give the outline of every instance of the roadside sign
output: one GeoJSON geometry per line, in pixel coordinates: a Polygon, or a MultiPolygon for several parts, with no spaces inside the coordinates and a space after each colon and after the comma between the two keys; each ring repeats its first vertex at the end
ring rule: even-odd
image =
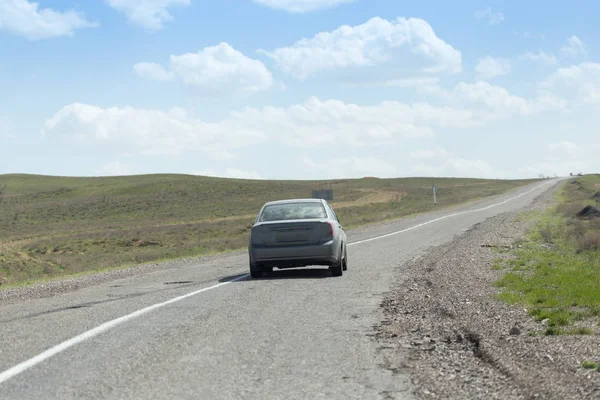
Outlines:
{"type": "Polygon", "coordinates": [[[329,201],[333,200],[333,190],[314,190],[312,193],[312,198],[324,199],[329,201]]]}

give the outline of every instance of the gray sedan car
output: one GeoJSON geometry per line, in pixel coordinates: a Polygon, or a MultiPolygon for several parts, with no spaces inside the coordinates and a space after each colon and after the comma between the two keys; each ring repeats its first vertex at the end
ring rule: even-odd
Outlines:
{"type": "Polygon", "coordinates": [[[261,277],[266,272],[271,272],[275,266],[280,269],[302,267],[316,265],[329,267],[333,276],[341,276],[347,268],[346,234],[333,209],[326,200],[316,199],[296,199],[277,201],[266,203],[261,209],[254,224],[251,229],[248,248],[249,252],[250,272],[253,278],[261,277]]]}

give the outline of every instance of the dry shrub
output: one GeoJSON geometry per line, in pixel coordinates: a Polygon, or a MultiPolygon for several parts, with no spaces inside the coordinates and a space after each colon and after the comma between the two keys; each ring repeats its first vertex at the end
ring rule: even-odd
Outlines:
{"type": "Polygon", "coordinates": [[[600,250],[600,231],[595,231],[589,230],[591,231],[586,232],[584,236],[579,238],[577,241],[577,251],[579,252],[592,250],[595,251],[600,250]]]}
{"type": "Polygon", "coordinates": [[[589,229],[589,225],[585,222],[580,220],[572,219],[568,223],[568,235],[572,238],[578,240],[583,237],[584,237],[586,233],[589,229]]]}
{"type": "Polygon", "coordinates": [[[552,243],[552,231],[550,225],[548,224],[547,226],[540,229],[539,231],[540,235],[545,242],[548,243],[552,243]]]}
{"type": "Polygon", "coordinates": [[[569,202],[570,203],[564,203],[557,206],[557,211],[561,214],[568,218],[572,218],[576,216],[578,212],[579,212],[585,207],[582,204],[569,202]]]}

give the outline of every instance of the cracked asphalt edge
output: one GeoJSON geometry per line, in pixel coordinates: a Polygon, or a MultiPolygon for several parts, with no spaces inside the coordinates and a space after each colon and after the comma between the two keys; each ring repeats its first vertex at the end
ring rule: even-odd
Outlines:
{"type": "Polygon", "coordinates": [[[164,271],[190,265],[200,264],[228,257],[245,255],[246,250],[238,250],[213,255],[209,255],[149,263],[133,266],[118,268],[102,271],[91,271],[90,273],[68,277],[61,277],[54,280],[42,281],[26,285],[0,289],[0,305],[4,305],[16,303],[28,300],[52,297],[85,288],[94,286],[124,278],[132,277],[150,273],[157,271],[164,271]]]}
{"type": "Polygon", "coordinates": [[[600,373],[583,369],[580,364],[584,360],[600,357],[600,335],[529,336],[529,332],[537,332],[545,328],[533,319],[522,306],[507,305],[493,297],[499,290],[492,285],[504,272],[492,270],[494,260],[511,256],[498,253],[488,246],[512,246],[523,238],[534,221],[518,217],[524,212],[541,210],[548,206],[557,186],[537,197],[530,206],[524,209],[499,215],[474,226],[470,230],[444,245],[432,248],[420,256],[398,266],[398,278],[380,305],[383,310],[383,320],[374,329],[374,339],[378,344],[380,354],[386,360],[381,366],[400,376],[408,375],[413,385],[413,396],[424,399],[567,399],[600,398],[600,373]]]}

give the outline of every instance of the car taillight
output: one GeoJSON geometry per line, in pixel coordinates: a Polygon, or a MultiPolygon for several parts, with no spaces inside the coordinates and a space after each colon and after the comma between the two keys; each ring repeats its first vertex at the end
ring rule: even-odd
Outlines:
{"type": "Polygon", "coordinates": [[[330,227],[330,229],[329,236],[333,237],[334,236],[335,226],[334,228],[334,223],[330,221],[328,223],[330,227]]]}

